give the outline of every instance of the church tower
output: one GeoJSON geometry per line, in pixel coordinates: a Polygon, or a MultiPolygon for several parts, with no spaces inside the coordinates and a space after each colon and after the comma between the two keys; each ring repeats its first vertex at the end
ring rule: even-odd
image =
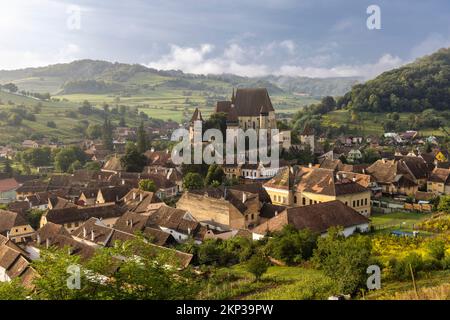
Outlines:
{"type": "Polygon", "coordinates": [[[203,121],[203,120],[201,112],[198,108],[196,108],[192,117],[190,121],[189,128],[189,137],[191,144],[194,142],[194,133],[195,131],[199,131],[202,137],[203,135],[202,129],[203,121]]]}

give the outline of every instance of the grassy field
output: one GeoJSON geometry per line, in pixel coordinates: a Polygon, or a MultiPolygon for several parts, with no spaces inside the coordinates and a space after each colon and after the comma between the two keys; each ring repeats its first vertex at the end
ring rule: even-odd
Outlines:
{"type": "MultiPolygon", "coordinates": [[[[93,115],[87,116],[79,115],[75,118],[71,117],[66,113],[69,111],[77,111],[80,104],[74,101],[62,101],[58,102],[52,101],[39,101],[32,98],[4,92],[0,90],[0,111],[7,111],[20,105],[24,105],[30,112],[35,114],[36,121],[23,120],[20,127],[10,126],[2,121],[2,126],[0,126],[0,142],[5,143],[20,143],[25,139],[29,138],[34,134],[40,134],[47,138],[57,138],[61,141],[67,142],[76,141],[82,136],[74,130],[79,121],[86,120],[91,124],[102,124],[104,120],[100,115],[93,115]],[[31,110],[40,102],[42,105],[41,111],[36,114],[31,110]],[[57,128],[51,128],[47,126],[47,122],[51,120],[55,122],[57,128]]],[[[136,126],[138,125],[137,120],[129,117],[125,117],[126,123],[136,126]]]]}
{"type": "Polygon", "coordinates": [[[371,220],[371,225],[377,229],[382,229],[378,231],[384,233],[389,233],[394,230],[411,231],[413,230],[414,225],[428,218],[433,214],[429,213],[402,212],[395,212],[397,213],[377,214],[372,214],[370,218],[371,220]]]}
{"type": "MultiPolygon", "coordinates": [[[[381,283],[381,289],[376,291],[372,291],[364,297],[368,300],[407,299],[417,299],[414,291],[412,280],[408,281],[390,281],[381,283]]],[[[432,295],[429,294],[426,289],[440,286],[444,284],[449,285],[450,279],[450,273],[449,269],[444,271],[435,271],[427,273],[421,273],[416,280],[416,284],[419,294],[419,299],[423,299],[432,298],[432,295]]],[[[440,296],[440,292],[434,289],[436,298],[449,298],[449,296],[440,296]]]]}
{"type": "MultiPolygon", "coordinates": [[[[360,119],[356,122],[351,122],[351,113],[347,110],[336,110],[324,115],[322,119],[322,125],[326,127],[338,127],[342,125],[348,125],[352,129],[362,135],[375,135],[379,136],[384,133],[383,122],[386,121],[386,114],[381,114],[362,112],[359,113],[360,119]]],[[[441,130],[437,129],[426,129],[419,132],[424,136],[434,135],[437,136],[443,136],[447,134],[441,130]]],[[[400,113],[400,120],[407,120],[414,113],[400,113]]],[[[446,126],[447,131],[450,130],[450,126],[446,126]]]]}
{"type": "Polygon", "coordinates": [[[304,300],[325,299],[329,296],[335,293],[334,285],[332,280],[316,270],[302,267],[292,267],[272,266],[259,282],[255,282],[251,274],[245,271],[245,267],[241,265],[237,265],[230,268],[223,268],[220,272],[227,275],[228,279],[222,283],[217,285],[213,285],[205,289],[201,297],[205,299],[254,300],[304,300]]]}

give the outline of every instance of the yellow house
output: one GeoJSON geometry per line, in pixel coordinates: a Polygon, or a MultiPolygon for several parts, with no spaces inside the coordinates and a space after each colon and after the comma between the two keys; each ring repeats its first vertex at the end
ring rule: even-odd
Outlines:
{"type": "Polygon", "coordinates": [[[271,198],[273,204],[277,205],[294,206],[304,206],[338,200],[357,211],[359,213],[369,217],[371,211],[371,191],[357,183],[355,179],[349,179],[340,174],[335,174],[333,170],[317,168],[309,168],[289,167],[284,170],[278,175],[263,186],[271,198]]]}
{"type": "Polygon", "coordinates": [[[35,231],[22,215],[16,212],[8,211],[4,210],[0,210],[0,234],[4,235],[9,239],[16,243],[22,243],[27,241],[33,234],[34,236],[35,231]]]}
{"type": "Polygon", "coordinates": [[[450,169],[439,168],[435,168],[431,174],[428,180],[427,185],[427,191],[430,192],[437,194],[443,194],[450,195],[450,169]]]}

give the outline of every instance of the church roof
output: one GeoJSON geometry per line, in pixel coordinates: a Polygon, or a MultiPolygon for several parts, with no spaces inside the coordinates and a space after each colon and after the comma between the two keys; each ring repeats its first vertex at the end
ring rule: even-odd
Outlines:
{"type": "Polygon", "coordinates": [[[274,110],[267,89],[263,88],[252,88],[250,89],[239,89],[236,91],[235,104],[234,102],[238,116],[251,116],[255,117],[260,116],[261,110],[265,110],[267,113],[274,110]]]}
{"type": "Polygon", "coordinates": [[[196,108],[193,115],[191,119],[191,122],[197,121],[200,120],[198,121],[203,121],[203,120],[200,110],[197,108],[196,108]]]}

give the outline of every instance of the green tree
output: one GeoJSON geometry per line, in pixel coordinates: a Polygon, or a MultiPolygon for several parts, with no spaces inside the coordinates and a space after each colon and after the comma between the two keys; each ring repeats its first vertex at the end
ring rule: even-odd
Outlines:
{"type": "Polygon", "coordinates": [[[154,181],[150,179],[144,179],[139,181],[139,189],[143,191],[154,192],[158,191],[156,185],[154,181]]]}
{"type": "Polygon", "coordinates": [[[106,117],[102,128],[102,140],[104,147],[108,150],[112,151],[114,146],[113,145],[112,128],[110,120],[109,121],[106,117]]]}
{"type": "Polygon", "coordinates": [[[86,155],[79,147],[74,146],[68,147],[60,150],[56,153],[54,163],[57,170],[61,172],[68,172],[74,162],[78,161],[82,166],[86,161],[86,155]]]}
{"type": "Polygon", "coordinates": [[[55,122],[53,121],[48,121],[47,123],[47,127],[52,128],[56,128],[57,127],[55,122]]]}
{"type": "Polygon", "coordinates": [[[133,145],[127,145],[127,149],[125,155],[121,158],[121,162],[123,166],[127,172],[142,172],[144,168],[147,163],[147,158],[142,153],[138,152],[137,148],[133,145]]]}
{"type": "Polygon", "coordinates": [[[450,213],[450,196],[441,196],[439,201],[438,210],[439,211],[447,213],[450,213]]]}
{"type": "Polygon", "coordinates": [[[255,276],[255,281],[259,281],[264,273],[266,273],[268,269],[269,265],[268,259],[264,256],[260,254],[254,254],[248,261],[246,267],[247,271],[251,273],[255,276]]]}
{"type": "Polygon", "coordinates": [[[2,87],[12,93],[16,93],[18,91],[18,87],[13,83],[8,83],[2,86],[2,87]]]}
{"type": "Polygon", "coordinates": [[[86,130],[86,134],[88,138],[93,139],[97,139],[101,137],[102,135],[102,126],[97,124],[90,124],[86,130]]]}
{"type": "Polygon", "coordinates": [[[123,117],[121,117],[119,121],[119,127],[126,127],[126,125],[125,118],[123,117]]]}
{"type": "Polygon", "coordinates": [[[316,247],[317,243],[317,235],[307,229],[303,230],[297,230],[291,225],[286,225],[281,232],[276,233],[268,242],[266,246],[266,249],[270,255],[288,264],[296,264],[308,260],[313,255],[313,251],[316,247]]]}
{"type": "Polygon", "coordinates": [[[20,300],[24,300],[28,297],[30,293],[28,289],[26,289],[20,282],[20,278],[16,278],[9,282],[0,282],[0,301],[5,300],[11,300],[15,301],[20,300]]]}
{"type": "Polygon", "coordinates": [[[206,176],[205,181],[205,185],[211,185],[214,183],[213,182],[221,184],[222,183],[225,176],[225,174],[221,166],[220,166],[216,164],[213,164],[209,166],[207,175],[206,176]]]}
{"type": "Polygon", "coordinates": [[[342,228],[331,228],[326,237],[319,237],[317,244],[317,249],[314,251],[313,262],[318,268],[323,270],[326,275],[336,280],[339,288],[342,293],[348,293],[353,294],[360,288],[365,285],[367,276],[366,272],[367,268],[371,263],[371,239],[365,236],[357,235],[346,238],[341,235],[342,228]]]}
{"type": "Polygon", "coordinates": [[[196,173],[189,173],[185,175],[183,179],[183,187],[188,190],[196,190],[201,189],[205,186],[204,185],[203,179],[200,174],[196,173]]]}
{"type": "Polygon", "coordinates": [[[428,251],[430,255],[431,256],[435,259],[437,260],[441,260],[445,258],[446,250],[446,243],[444,240],[440,239],[432,239],[428,244],[428,251]]]}
{"type": "Polygon", "coordinates": [[[13,168],[11,166],[11,160],[9,158],[5,158],[3,162],[3,167],[2,172],[6,174],[8,177],[12,177],[12,176],[14,172],[13,168]]]}
{"type": "Polygon", "coordinates": [[[137,131],[137,151],[141,153],[145,153],[148,149],[148,141],[147,134],[144,127],[144,123],[142,121],[137,131]]]}

